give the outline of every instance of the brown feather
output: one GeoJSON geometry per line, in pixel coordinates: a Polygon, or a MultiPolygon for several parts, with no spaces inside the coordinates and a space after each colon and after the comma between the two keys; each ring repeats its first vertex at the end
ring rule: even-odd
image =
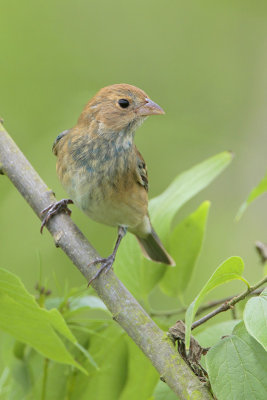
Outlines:
{"type": "Polygon", "coordinates": [[[167,252],[165,249],[158,236],[152,227],[151,226],[152,230],[151,233],[146,236],[145,238],[141,238],[137,236],[138,241],[145,257],[149,259],[159,263],[163,263],[172,266],[176,266],[175,262],[167,252]]]}

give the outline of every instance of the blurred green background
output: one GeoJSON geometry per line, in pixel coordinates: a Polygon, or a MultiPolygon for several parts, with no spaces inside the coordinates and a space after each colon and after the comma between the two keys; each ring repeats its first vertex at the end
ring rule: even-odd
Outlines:
{"type": "MultiPolygon", "coordinates": [[[[137,131],[136,142],[148,165],[151,198],[164,190],[177,174],[210,156],[224,150],[231,150],[236,154],[233,163],[213,184],[182,209],[176,220],[180,220],[208,198],[212,203],[205,242],[194,279],[189,291],[191,300],[220,262],[232,255],[241,255],[245,262],[245,276],[253,283],[260,278],[262,271],[254,246],[255,239],[266,240],[266,196],[254,203],[238,224],[234,220],[235,214],[250,190],[262,177],[266,171],[267,73],[267,1],[196,1],[148,0],[144,1],[58,0],[44,2],[1,0],[0,45],[1,54],[0,71],[0,114],[4,119],[6,128],[49,187],[55,191],[58,199],[66,196],[56,176],[55,167],[56,160],[51,151],[52,144],[58,133],[74,125],[86,102],[102,87],[109,84],[125,82],[142,88],[167,111],[165,116],[151,118],[137,131]]],[[[39,232],[40,222],[6,177],[0,177],[0,265],[18,274],[31,292],[42,271],[46,284],[56,292],[65,285],[78,286],[86,282],[60,250],[56,249],[47,231],[41,236],[39,232]]],[[[116,233],[114,229],[93,223],[73,206],[73,219],[102,255],[108,255],[113,245],[116,233]]]]}

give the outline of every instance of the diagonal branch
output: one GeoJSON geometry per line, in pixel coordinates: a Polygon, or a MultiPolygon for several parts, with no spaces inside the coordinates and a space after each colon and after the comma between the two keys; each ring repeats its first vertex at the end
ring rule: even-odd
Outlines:
{"type": "MultiPolygon", "coordinates": [[[[112,314],[114,318],[149,358],[163,379],[178,396],[182,400],[195,398],[201,399],[212,399],[211,395],[189,368],[181,357],[176,351],[170,340],[167,336],[153,321],[115,275],[111,270],[107,274],[103,274],[91,284],[112,314]]],[[[41,220],[41,211],[56,200],[54,196],[7,133],[0,123],[0,164],[5,175],[9,178],[41,220]]],[[[88,267],[89,262],[98,256],[96,251],[66,214],[61,214],[51,219],[48,223],[48,229],[54,239],[56,245],[62,249],[88,281],[92,278],[97,271],[97,267],[88,267]]]]}

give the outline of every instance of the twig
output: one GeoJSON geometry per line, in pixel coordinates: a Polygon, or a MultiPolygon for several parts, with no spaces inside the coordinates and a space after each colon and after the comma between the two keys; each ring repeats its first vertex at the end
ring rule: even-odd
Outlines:
{"type": "Polygon", "coordinates": [[[215,315],[233,308],[238,302],[244,299],[258,288],[263,285],[267,282],[267,276],[253,286],[251,286],[245,291],[239,295],[233,298],[229,301],[224,302],[221,306],[211,312],[197,321],[194,322],[191,327],[192,330],[204,323],[215,316],[215,315]]]}
{"type": "Polygon", "coordinates": [[[46,398],[46,390],[47,386],[48,372],[49,359],[47,358],[45,358],[44,361],[43,372],[42,385],[41,400],[45,400],[46,398]]]}
{"type": "MultiPolygon", "coordinates": [[[[237,296],[238,295],[233,295],[235,296],[230,296],[220,299],[208,302],[202,306],[197,310],[196,315],[199,315],[205,311],[217,306],[225,302],[227,302],[231,300],[237,296]]],[[[175,310],[163,311],[156,311],[154,310],[150,312],[151,317],[152,316],[163,316],[168,317],[179,314],[185,313],[188,307],[183,307],[175,310]]],[[[263,288],[255,290],[248,295],[252,296],[257,296],[265,289],[263,288]]]]}
{"type": "MultiPolygon", "coordinates": [[[[207,400],[212,399],[212,395],[201,383],[177,352],[167,335],[158,327],[124,286],[111,270],[107,273],[102,275],[91,284],[111,312],[113,317],[136,343],[150,360],[169,387],[178,395],[181,400],[196,397],[200,400],[207,400]]],[[[3,165],[5,174],[12,182],[32,208],[40,219],[42,210],[57,200],[54,196],[4,129],[0,123],[0,161],[3,165]]],[[[88,264],[98,256],[96,251],[79,230],[68,215],[62,213],[52,218],[48,223],[47,227],[54,239],[56,245],[62,249],[88,281],[92,278],[97,271],[97,267],[88,268],[88,264]]]]}
{"type": "Polygon", "coordinates": [[[260,241],[257,241],[255,244],[256,249],[258,252],[261,259],[262,264],[265,264],[267,260],[267,244],[260,241]]]}
{"type": "Polygon", "coordinates": [[[235,320],[237,319],[237,315],[236,308],[234,307],[231,308],[232,319],[235,320]]]}

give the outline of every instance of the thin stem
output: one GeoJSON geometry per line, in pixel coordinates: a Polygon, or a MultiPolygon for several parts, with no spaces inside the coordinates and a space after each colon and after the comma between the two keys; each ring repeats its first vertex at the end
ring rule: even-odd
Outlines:
{"type": "Polygon", "coordinates": [[[237,303],[244,299],[261,286],[265,284],[267,281],[267,276],[261,280],[253,286],[251,286],[245,291],[239,295],[234,297],[229,301],[224,302],[221,306],[214,310],[197,321],[194,322],[191,327],[192,330],[204,323],[218,314],[233,308],[237,303]]]}
{"type": "Polygon", "coordinates": [[[42,385],[41,400],[45,400],[46,396],[47,379],[48,375],[48,369],[49,359],[45,358],[44,360],[43,377],[42,381],[42,385]]]}

